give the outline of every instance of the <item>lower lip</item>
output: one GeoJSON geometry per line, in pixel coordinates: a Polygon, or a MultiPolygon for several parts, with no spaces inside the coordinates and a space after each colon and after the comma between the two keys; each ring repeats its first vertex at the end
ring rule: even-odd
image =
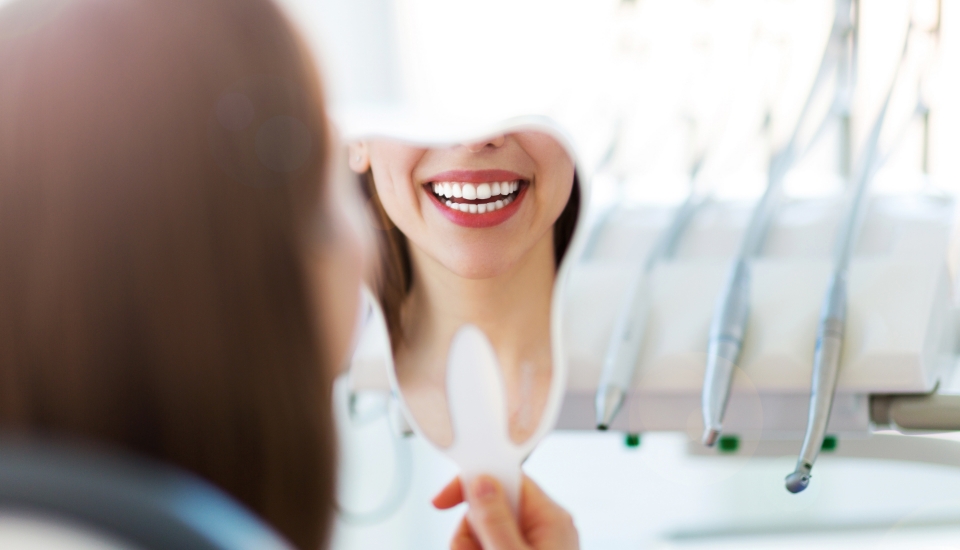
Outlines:
{"type": "Polygon", "coordinates": [[[483,213],[469,213],[449,208],[433,193],[425,190],[436,206],[447,219],[460,226],[472,228],[483,228],[496,226],[504,222],[515,214],[528,189],[529,184],[521,186],[514,200],[509,204],[500,209],[483,213]]]}

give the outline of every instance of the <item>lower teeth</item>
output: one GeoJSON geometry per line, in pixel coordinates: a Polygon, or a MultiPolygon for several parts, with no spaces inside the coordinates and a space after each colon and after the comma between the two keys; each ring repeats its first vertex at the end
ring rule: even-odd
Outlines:
{"type": "Polygon", "coordinates": [[[500,209],[509,204],[514,200],[514,196],[509,196],[503,199],[487,203],[479,204],[458,203],[448,200],[446,200],[444,204],[451,209],[467,213],[481,213],[492,212],[500,209]]]}

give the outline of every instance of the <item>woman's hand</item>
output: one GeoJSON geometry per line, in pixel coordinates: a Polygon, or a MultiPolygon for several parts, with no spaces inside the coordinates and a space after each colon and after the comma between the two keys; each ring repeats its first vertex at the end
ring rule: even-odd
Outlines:
{"type": "Polygon", "coordinates": [[[456,532],[451,543],[451,550],[579,550],[578,534],[570,514],[555,503],[529,478],[523,477],[520,500],[519,521],[515,519],[503,489],[495,479],[489,476],[478,476],[466,489],[466,499],[459,479],[455,479],[442,490],[433,500],[434,506],[440,509],[449,509],[466,500],[469,507],[467,513],[456,532]]]}

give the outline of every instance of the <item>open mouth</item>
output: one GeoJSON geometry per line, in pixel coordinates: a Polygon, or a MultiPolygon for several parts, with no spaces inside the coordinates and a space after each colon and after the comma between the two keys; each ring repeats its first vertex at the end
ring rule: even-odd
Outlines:
{"type": "Polygon", "coordinates": [[[470,214],[482,214],[497,211],[512,203],[529,183],[522,180],[482,183],[442,182],[428,182],[425,186],[437,199],[439,203],[452,210],[470,214]]]}

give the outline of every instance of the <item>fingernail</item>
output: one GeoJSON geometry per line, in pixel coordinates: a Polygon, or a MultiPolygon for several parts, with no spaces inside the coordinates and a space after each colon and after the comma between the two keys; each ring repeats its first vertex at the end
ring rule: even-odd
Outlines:
{"type": "Polygon", "coordinates": [[[473,484],[473,496],[478,499],[483,500],[487,500],[493,497],[496,493],[496,488],[493,482],[489,477],[482,476],[477,478],[473,484]]]}

